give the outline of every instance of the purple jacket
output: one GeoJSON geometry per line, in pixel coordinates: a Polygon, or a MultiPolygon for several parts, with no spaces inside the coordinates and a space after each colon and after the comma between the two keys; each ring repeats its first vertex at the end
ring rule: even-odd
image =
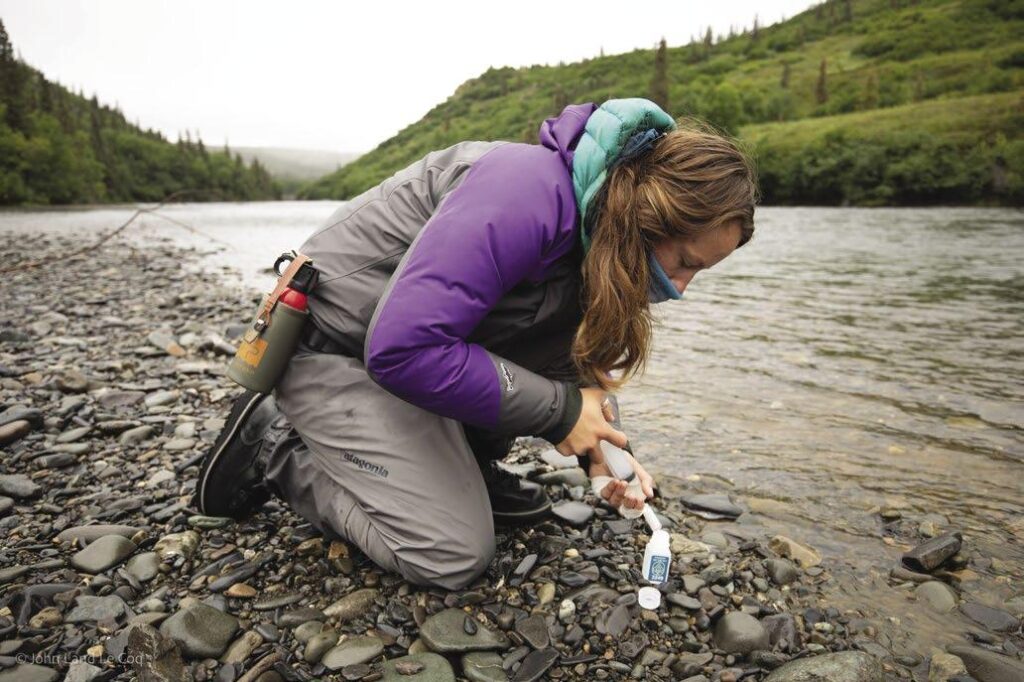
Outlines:
{"type": "Polygon", "coordinates": [[[539,435],[556,444],[570,431],[580,411],[580,393],[567,370],[569,344],[578,321],[579,243],[577,209],[572,183],[572,152],[595,105],[573,105],[541,126],[540,144],[466,142],[434,152],[343,206],[301,249],[321,269],[321,282],[309,303],[313,319],[324,332],[365,362],[368,373],[382,387],[412,404],[474,426],[505,435],[539,435]]]}

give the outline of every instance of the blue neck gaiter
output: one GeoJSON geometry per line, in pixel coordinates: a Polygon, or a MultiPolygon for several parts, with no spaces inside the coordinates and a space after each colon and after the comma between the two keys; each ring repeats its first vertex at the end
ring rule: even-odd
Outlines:
{"type": "Polygon", "coordinates": [[[648,296],[650,302],[655,304],[670,300],[680,300],[682,296],[668,277],[654,255],[653,249],[648,252],[649,267],[651,275],[650,279],[648,296]]]}

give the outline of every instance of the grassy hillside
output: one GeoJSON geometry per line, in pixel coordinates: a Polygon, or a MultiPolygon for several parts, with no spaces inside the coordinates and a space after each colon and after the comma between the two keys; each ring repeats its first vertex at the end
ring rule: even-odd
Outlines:
{"type": "Polygon", "coordinates": [[[428,114],[353,163],[307,187],[300,195],[309,198],[350,198],[430,151],[466,139],[499,139],[535,142],[540,122],[570,102],[601,101],[614,97],[647,96],[663,104],[674,116],[699,116],[748,142],[757,157],[768,203],[1024,203],[1024,159],[1021,117],[1024,71],[1024,1],[1014,0],[830,0],[777,25],[752,28],[737,36],[706,37],[691,44],[590,59],[567,65],[492,69],[459,87],[454,94],[428,114]],[[843,157],[842,180],[823,184],[830,157],[843,157]],[[859,173],[863,164],[901,162],[901,169],[859,173]],[[951,169],[959,179],[951,182],[937,169],[951,169]]]}
{"type": "Polygon", "coordinates": [[[0,21],[0,205],[90,203],[136,201],[158,201],[173,193],[190,190],[187,200],[242,200],[279,198],[280,189],[257,160],[248,163],[228,150],[207,150],[201,140],[187,136],[172,144],[159,133],[128,122],[120,110],[100,103],[95,96],[89,99],[47,79],[44,75],[14,57],[14,50],[0,21]]]}

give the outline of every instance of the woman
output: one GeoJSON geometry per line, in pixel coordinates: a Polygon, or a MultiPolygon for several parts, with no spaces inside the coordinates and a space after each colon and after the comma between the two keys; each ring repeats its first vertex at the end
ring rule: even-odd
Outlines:
{"type": "MultiPolygon", "coordinates": [[[[467,141],[430,154],[341,207],[300,249],[321,272],[309,304],[312,324],[274,392],[276,400],[249,393],[240,398],[200,472],[195,503],[206,514],[242,517],[276,493],[325,534],[349,539],[379,565],[417,583],[456,589],[469,584],[484,571],[494,554],[494,524],[530,523],[548,512],[551,505],[541,486],[518,479],[495,467],[516,436],[541,436],[566,455],[581,455],[591,477],[608,474],[598,443],[603,440],[628,448],[610,392],[644,365],[651,335],[650,303],[679,298],[695,273],[714,265],[752,237],[756,187],[751,164],[730,140],[697,128],[678,129],[672,118],[648,100],[630,99],[570,106],[540,127],[540,145],[467,141]]],[[[613,505],[641,506],[653,493],[653,480],[636,461],[644,496],[624,499],[625,483],[611,482],[600,493],[613,505]]]]}

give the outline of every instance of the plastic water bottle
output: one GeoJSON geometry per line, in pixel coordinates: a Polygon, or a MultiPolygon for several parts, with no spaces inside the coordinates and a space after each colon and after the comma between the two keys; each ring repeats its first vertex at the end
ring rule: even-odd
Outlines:
{"type": "MultiPolygon", "coordinates": [[[[601,441],[600,447],[604,456],[604,460],[614,478],[627,481],[628,485],[626,494],[644,499],[644,495],[639,477],[635,473],[629,454],[608,441],[601,441]]],[[[618,510],[623,517],[629,519],[636,519],[644,513],[643,508],[635,509],[627,507],[622,503],[618,510]]]]}

